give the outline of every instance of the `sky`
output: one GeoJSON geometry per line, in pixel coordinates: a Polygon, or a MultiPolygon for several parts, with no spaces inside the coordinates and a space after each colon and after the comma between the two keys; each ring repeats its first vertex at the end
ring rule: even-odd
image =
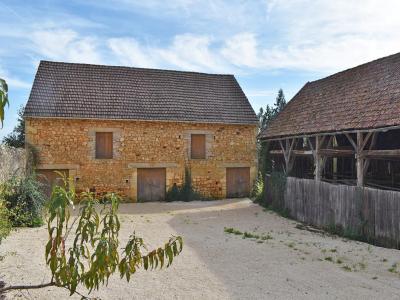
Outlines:
{"type": "Polygon", "coordinates": [[[308,81],[312,81],[342,70],[400,51],[400,0],[253,0],[249,1],[189,0],[164,1],[150,0],[73,0],[65,1],[37,0],[33,1],[19,0],[0,0],[1,19],[0,76],[8,81],[10,106],[6,111],[4,128],[0,130],[0,138],[10,132],[16,124],[18,109],[27,101],[38,64],[42,60],[73,62],[182,70],[235,75],[256,112],[262,107],[274,102],[278,90],[282,88],[288,101],[308,81]]]}

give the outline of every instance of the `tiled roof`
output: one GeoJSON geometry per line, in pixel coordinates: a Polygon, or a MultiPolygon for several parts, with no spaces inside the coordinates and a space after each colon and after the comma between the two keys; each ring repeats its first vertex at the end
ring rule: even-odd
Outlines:
{"type": "Polygon", "coordinates": [[[259,135],[260,138],[275,138],[285,136],[330,132],[357,129],[366,129],[400,125],[400,53],[398,53],[338,73],[317,81],[309,82],[297,93],[275,120],[271,122],[270,126],[259,135]]]}
{"type": "Polygon", "coordinates": [[[33,85],[32,90],[25,111],[25,117],[82,118],[107,119],[176,121],[238,124],[255,124],[258,120],[248,100],[233,75],[224,75],[125,67],[53,62],[41,61],[33,85]]]}

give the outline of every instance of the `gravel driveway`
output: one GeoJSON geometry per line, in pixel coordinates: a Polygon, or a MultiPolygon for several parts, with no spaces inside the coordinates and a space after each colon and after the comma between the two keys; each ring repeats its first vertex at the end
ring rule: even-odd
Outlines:
{"type": "MultiPolygon", "coordinates": [[[[183,251],[170,268],[160,271],[139,271],[129,283],[119,280],[118,276],[113,277],[106,288],[92,294],[103,299],[322,299],[400,299],[400,268],[393,264],[400,263],[400,251],[381,248],[361,243],[296,228],[297,222],[280,217],[245,199],[205,202],[175,203],[152,203],[124,204],[120,207],[122,224],[121,235],[122,239],[127,238],[133,230],[144,237],[150,247],[161,245],[171,235],[183,235],[185,244],[183,251]],[[224,232],[224,227],[228,227],[237,234],[224,232]],[[248,232],[245,239],[241,233],[248,232]]],[[[7,283],[22,284],[32,284],[48,281],[49,273],[44,263],[44,245],[47,238],[45,227],[33,229],[22,229],[15,232],[0,245],[0,279],[7,283]]],[[[9,293],[7,298],[30,299],[70,299],[67,291],[55,288],[9,293]]],[[[75,296],[71,299],[80,299],[75,296]]]]}

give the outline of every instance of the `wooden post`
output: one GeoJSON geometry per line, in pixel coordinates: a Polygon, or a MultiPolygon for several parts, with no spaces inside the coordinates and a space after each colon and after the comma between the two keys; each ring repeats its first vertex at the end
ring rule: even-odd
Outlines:
{"type": "Polygon", "coordinates": [[[315,153],[314,157],[315,171],[315,180],[317,181],[321,181],[321,167],[320,148],[320,136],[317,135],[315,138],[315,153]]]}
{"type": "Polygon", "coordinates": [[[363,144],[363,133],[359,131],[357,133],[357,143],[356,156],[357,176],[357,186],[362,187],[364,184],[364,161],[362,156],[363,144]]]}

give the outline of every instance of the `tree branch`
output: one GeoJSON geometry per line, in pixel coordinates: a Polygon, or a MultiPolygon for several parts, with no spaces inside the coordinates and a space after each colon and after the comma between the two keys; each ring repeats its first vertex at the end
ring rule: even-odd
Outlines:
{"type": "Polygon", "coordinates": [[[22,285],[8,286],[0,289],[0,294],[2,294],[5,292],[13,290],[19,290],[34,289],[38,289],[52,286],[56,286],[56,283],[54,282],[48,282],[48,283],[33,285],[22,285]]]}

